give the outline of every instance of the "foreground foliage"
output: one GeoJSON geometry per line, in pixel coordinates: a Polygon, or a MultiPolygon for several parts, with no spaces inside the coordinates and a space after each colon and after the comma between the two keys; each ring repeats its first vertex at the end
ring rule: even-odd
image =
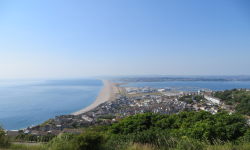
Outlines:
{"type": "Polygon", "coordinates": [[[48,142],[57,136],[53,135],[47,135],[38,137],[34,135],[26,134],[28,133],[24,133],[22,134],[21,134],[15,137],[14,140],[15,141],[28,141],[43,142],[48,142]]]}
{"type": "MultiPolygon", "coordinates": [[[[182,112],[171,116],[148,113],[135,115],[125,118],[119,122],[112,125],[91,126],[85,130],[85,132],[79,135],[71,134],[67,133],[61,134],[51,140],[45,145],[32,146],[33,149],[46,150],[73,150],[88,149],[99,150],[99,149],[106,150],[120,150],[163,149],[188,149],[193,150],[202,149],[206,150],[211,149],[250,149],[250,131],[246,119],[242,114],[237,113],[230,115],[226,111],[213,115],[209,112],[201,111],[198,113],[190,111],[192,112],[182,112]]],[[[11,144],[8,149],[25,149],[25,145],[15,145],[11,144]]],[[[26,146],[27,150],[32,147],[26,146]]]]}
{"type": "Polygon", "coordinates": [[[149,113],[138,115],[128,117],[116,124],[110,127],[110,132],[114,134],[118,134],[125,135],[130,133],[141,132],[145,130],[159,131],[165,130],[171,133],[174,133],[179,136],[186,136],[195,139],[205,139],[211,141],[214,139],[218,139],[224,141],[228,141],[226,140],[232,141],[242,136],[246,133],[247,129],[246,118],[239,114],[235,113],[230,115],[225,111],[213,115],[209,112],[203,111],[198,112],[200,113],[193,112],[182,112],[178,114],[174,114],[171,116],[165,115],[161,115],[149,113]]]}
{"type": "Polygon", "coordinates": [[[5,134],[4,129],[3,130],[1,123],[0,126],[0,148],[10,147],[9,146],[11,145],[11,141],[10,140],[5,134]]]}

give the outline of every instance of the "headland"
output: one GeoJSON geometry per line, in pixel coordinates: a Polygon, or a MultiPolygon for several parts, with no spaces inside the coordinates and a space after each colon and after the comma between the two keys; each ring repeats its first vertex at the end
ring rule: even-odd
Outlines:
{"type": "Polygon", "coordinates": [[[106,102],[110,102],[114,100],[115,100],[116,94],[117,93],[119,93],[117,88],[116,83],[109,81],[101,79],[103,81],[104,85],[96,100],[90,105],[87,107],[74,113],[71,114],[74,115],[78,115],[86,112],[91,110],[95,108],[100,104],[106,102]]]}

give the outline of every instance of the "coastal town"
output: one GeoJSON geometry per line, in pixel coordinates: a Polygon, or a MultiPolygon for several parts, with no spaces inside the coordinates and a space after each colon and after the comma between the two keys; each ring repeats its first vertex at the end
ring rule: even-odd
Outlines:
{"type": "MultiPolygon", "coordinates": [[[[119,93],[116,93],[115,96],[108,96],[109,100],[102,102],[95,106],[91,106],[93,109],[86,109],[74,114],[66,115],[55,116],[55,119],[50,119],[43,123],[35,126],[28,127],[24,129],[18,130],[13,130],[7,131],[6,129],[6,134],[11,137],[14,137],[24,133],[32,135],[39,137],[40,136],[53,135],[57,136],[61,133],[74,133],[78,134],[84,132],[83,126],[84,127],[94,126],[98,125],[111,124],[118,122],[123,118],[129,116],[149,112],[167,115],[177,114],[184,111],[194,111],[198,112],[202,110],[210,112],[213,114],[215,114],[221,111],[225,110],[229,112],[229,114],[235,113],[236,111],[232,105],[228,105],[222,100],[213,96],[217,93],[223,93],[224,91],[201,90],[190,92],[175,91],[169,88],[158,88],[146,87],[142,88],[122,87],[117,86],[119,93]]],[[[241,88],[237,91],[244,91],[249,92],[249,89],[241,89],[241,88]]],[[[106,90],[105,92],[111,92],[106,90]]]]}

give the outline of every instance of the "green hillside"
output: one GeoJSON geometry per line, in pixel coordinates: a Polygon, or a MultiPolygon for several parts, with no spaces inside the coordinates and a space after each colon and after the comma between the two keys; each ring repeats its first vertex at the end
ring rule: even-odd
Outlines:
{"type": "Polygon", "coordinates": [[[214,96],[219,98],[223,100],[228,105],[229,105],[236,106],[234,107],[237,112],[244,115],[250,116],[250,92],[243,91],[239,91],[235,89],[231,90],[227,90],[222,93],[216,93],[214,96]]]}
{"type": "Polygon", "coordinates": [[[193,111],[189,112],[182,112],[171,116],[155,114],[152,113],[138,114],[134,116],[130,116],[123,119],[119,122],[108,125],[90,126],[80,135],[65,133],[60,135],[52,139],[46,144],[31,146],[13,144],[9,138],[5,136],[3,129],[1,127],[0,135],[1,147],[7,149],[24,149],[47,150],[47,149],[54,150],[87,150],[91,149],[110,150],[129,150],[136,149],[140,150],[144,149],[249,149],[250,147],[249,140],[250,142],[250,130],[247,124],[247,119],[242,114],[236,113],[230,115],[225,111],[213,115],[209,112],[201,111],[198,113],[193,111]]]}

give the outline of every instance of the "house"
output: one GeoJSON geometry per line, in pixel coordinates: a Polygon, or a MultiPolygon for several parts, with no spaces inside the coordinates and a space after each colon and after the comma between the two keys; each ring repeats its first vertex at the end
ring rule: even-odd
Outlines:
{"type": "Polygon", "coordinates": [[[147,93],[151,92],[149,88],[145,88],[140,92],[143,93],[147,93]]]}
{"type": "Polygon", "coordinates": [[[28,130],[25,130],[24,133],[30,133],[32,131],[28,130]]]}
{"type": "Polygon", "coordinates": [[[231,114],[235,113],[235,110],[230,110],[229,115],[233,115],[231,114]]]}
{"type": "Polygon", "coordinates": [[[220,110],[219,109],[215,109],[214,111],[213,109],[213,114],[215,114],[219,112],[220,110]]]}
{"type": "Polygon", "coordinates": [[[110,120],[106,120],[104,119],[100,124],[100,125],[107,124],[111,124],[113,122],[110,120]]]}
{"type": "Polygon", "coordinates": [[[86,115],[83,115],[82,118],[83,119],[90,122],[94,120],[86,115]]]}
{"type": "Polygon", "coordinates": [[[61,121],[55,121],[55,125],[60,125],[64,123],[61,121]]]}
{"type": "Polygon", "coordinates": [[[34,130],[33,130],[29,133],[32,135],[37,135],[39,132],[40,131],[34,130]]]}
{"type": "Polygon", "coordinates": [[[165,92],[165,89],[158,89],[158,92],[165,92]]]}
{"type": "Polygon", "coordinates": [[[40,128],[40,125],[35,126],[31,127],[31,130],[38,130],[39,132],[40,128]]]}
{"type": "Polygon", "coordinates": [[[51,135],[56,135],[56,136],[60,134],[62,132],[59,130],[52,130],[52,131],[48,133],[51,135]]]}
{"type": "Polygon", "coordinates": [[[206,108],[206,106],[201,106],[200,108],[201,110],[205,110],[206,108]]]}
{"type": "Polygon", "coordinates": [[[247,124],[250,125],[250,116],[244,116],[247,117],[247,124]]]}
{"type": "Polygon", "coordinates": [[[44,131],[39,131],[37,135],[38,136],[43,136],[48,135],[48,132],[44,131]]]}
{"type": "Polygon", "coordinates": [[[48,131],[52,129],[53,129],[53,125],[49,124],[47,125],[46,125],[43,127],[41,127],[41,131],[48,131]]]}
{"type": "Polygon", "coordinates": [[[117,122],[121,121],[121,118],[113,118],[112,121],[114,122],[115,121],[119,121],[117,122]]]}
{"type": "Polygon", "coordinates": [[[222,105],[221,108],[223,109],[230,110],[231,108],[231,106],[229,105],[222,105]]]}
{"type": "Polygon", "coordinates": [[[90,121],[92,122],[86,121],[81,121],[80,124],[85,125],[93,125],[97,122],[95,121],[90,121]]]}
{"type": "Polygon", "coordinates": [[[12,138],[13,138],[18,135],[21,134],[19,130],[10,130],[12,131],[7,131],[6,134],[8,136],[12,138]]]}

